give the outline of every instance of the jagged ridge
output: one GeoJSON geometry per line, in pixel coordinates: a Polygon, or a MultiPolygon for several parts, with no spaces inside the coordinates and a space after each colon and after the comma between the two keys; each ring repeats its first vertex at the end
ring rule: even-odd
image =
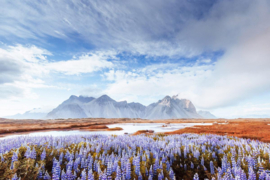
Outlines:
{"type": "Polygon", "coordinates": [[[52,111],[48,113],[47,118],[83,118],[87,117],[98,118],[132,118],[155,119],[168,119],[191,118],[203,118],[196,111],[196,109],[192,102],[186,99],[180,99],[176,96],[171,97],[167,96],[161,100],[155,103],[150,104],[149,106],[145,106],[139,103],[128,103],[125,101],[118,102],[106,95],[104,95],[98,98],[88,97],[79,96],[79,97],[72,95],[69,99],[65,101],[52,111]]]}

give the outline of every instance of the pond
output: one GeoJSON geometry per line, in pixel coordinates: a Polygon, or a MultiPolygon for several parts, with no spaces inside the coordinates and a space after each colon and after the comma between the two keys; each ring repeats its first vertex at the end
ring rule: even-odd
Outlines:
{"type": "MultiPolygon", "coordinates": [[[[122,135],[125,133],[131,134],[136,132],[139,130],[154,130],[155,133],[162,132],[167,132],[174,131],[180,129],[186,128],[187,127],[191,127],[197,125],[212,125],[212,123],[174,123],[170,124],[158,123],[120,123],[122,124],[117,124],[107,125],[109,128],[120,127],[124,130],[116,131],[95,131],[75,130],[68,130],[54,131],[34,132],[33,132],[26,135],[33,136],[43,136],[47,135],[52,136],[56,136],[77,135],[98,134],[113,135],[122,135]],[[162,127],[163,125],[168,126],[166,127],[162,127]]],[[[13,134],[15,135],[10,135],[3,138],[5,138],[18,136],[22,136],[19,134],[13,134]]]]}

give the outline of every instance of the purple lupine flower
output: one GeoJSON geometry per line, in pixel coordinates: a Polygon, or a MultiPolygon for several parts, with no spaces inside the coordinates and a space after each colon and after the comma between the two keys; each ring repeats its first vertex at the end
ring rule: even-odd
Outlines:
{"type": "Polygon", "coordinates": [[[204,166],[204,158],[202,156],[201,161],[201,165],[204,166]]]}
{"type": "Polygon", "coordinates": [[[10,170],[13,170],[14,169],[14,165],[12,160],[11,163],[10,170]]]}
{"type": "Polygon", "coordinates": [[[149,176],[153,177],[153,173],[152,166],[151,164],[149,171],[149,176]]]}
{"type": "Polygon", "coordinates": [[[166,163],[166,170],[169,171],[171,166],[170,165],[170,164],[167,160],[166,163]]]}
{"type": "Polygon", "coordinates": [[[249,178],[247,179],[252,180],[256,180],[256,175],[253,170],[251,166],[249,169],[248,175],[249,173],[249,178]]]}
{"type": "Polygon", "coordinates": [[[139,175],[140,171],[140,160],[141,159],[137,158],[135,160],[135,174],[138,175],[139,175]]]}
{"type": "Polygon", "coordinates": [[[158,180],[162,180],[163,178],[161,174],[162,173],[159,173],[158,178],[158,180]]]}
{"type": "Polygon", "coordinates": [[[215,174],[213,161],[210,161],[210,171],[212,175],[215,174]]]}
{"type": "Polygon", "coordinates": [[[66,174],[64,170],[64,168],[61,173],[61,180],[66,180],[66,174]]]}
{"type": "Polygon", "coordinates": [[[43,170],[41,169],[39,169],[38,177],[36,178],[41,179],[42,179],[43,175],[43,170]]]}
{"type": "Polygon", "coordinates": [[[17,173],[15,173],[12,178],[12,180],[18,180],[17,173]]]}
{"type": "Polygon", "coordinates": [[[86,180],[86,173],[85,169],[84,169],[81,174],[81,180],[86,180]]]}
{"type": "Polygon", "coordinates": [[[107,168],[107,174],[109,177],[112,173],[112,164],[109,162],[108,161],[107,168]]]}
{"type": "Polygon", "coordinates": [[[131,165],[129,161],[128,160],[126,167],[126,178],[127,180],[131,179],[131,165]]]}
{"type": "Polygon", "coordinates": [[[52,180],[59,180],[60,178],[61,168],[59,162],[56,162],[56,164],[54,168],[53,166],[52,173],[52,180]]]}
{"type": "Polygon", "coordinates": [[[13,152],[12,161],[15,162],[13,161],[18,161],[18,154],[15,152],[13,152]]]}
{"type": "Polygon", "coordinates": [[[34,147],[30,154],[30,158],[32,159],[36,159],[36,151],[34,147]]]}
{"type": "Polygon", "coordinates": [[[91,168],[88,172],[88,180],[94,180],[94,176],[92,172],[92,170],[91,168]]]}
{"type": "Polygon", "coordinates": [[[121,166],[118,166],[116,172],[116,178],[120,180],[121,180],[122,174],[120,167],[121,166]]]}
{"type": "Polygon", "coordinates": [[[69,168],[68,170],[67,168],[66,175],[66,179],[70,180],[74,179],[73,178],[72,170],[69,168]]]}
{"type": "Polygon", "coordinates": [[[199,180],[199,178],[198,173],[195,173],[193,179],[194,180],[199,180]]]}
{"type": "Polygon", "coordinates": [[[172,169],[170,169],[169,174],[170,179],[173,180],[174,180],[175,175],[172,169]]]}
{"type": "Polygon", "coordinates": [[[139,172],[138,180],[143,180],[141,172],[139,172]]]}
{"type": "Polygon", "coordinates": [[[46,156],[46,152],[44,148],[43,151],[40,156],[41,160],[45,160],[46,156]]]}
{"type": "Polygon", "coordinates": [[[44,176],[43,179],[46,180],[51,180],[51,176],[49,175],[47,171],[46,171],[44,176]]]}
{"type": "Polygon", "coordinates": [[[30,158],[31,156],[31,150],[29,146],[27,146],[27,151],[26,149],[25,156],[26,158],[30,158]]]}
{"type": "Polygon", "coordinates": [[[191,167],[190,165],[191,169],[194,169],[194,165],[192,161],[191,163],[191,167]]]}

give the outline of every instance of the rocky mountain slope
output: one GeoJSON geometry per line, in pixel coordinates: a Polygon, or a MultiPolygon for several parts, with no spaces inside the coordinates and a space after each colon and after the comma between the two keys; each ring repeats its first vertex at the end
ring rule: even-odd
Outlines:
{"type": "Polygon", "coordinates": [[[146,119],[169,119],[188,118],[202,118],[196,111],[196,109],[192,102],[186,99],[180,99],[179,100],[177,96],[169,97],[171,96],[167,96],[161,100],[146,107],[146,109],[144,117],[146,119]]]}

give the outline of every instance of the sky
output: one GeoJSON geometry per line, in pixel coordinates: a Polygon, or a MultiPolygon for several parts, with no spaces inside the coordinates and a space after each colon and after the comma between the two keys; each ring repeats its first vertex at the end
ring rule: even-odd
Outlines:
{"type": "Polygon", "coordinates": [[[158,101],[167,95],[177,95],[182,98],[191,100],[198,110],[206,110],[218,117],[227,118],[252,117],[270,117],[270,0],[264,0],[166,0],[132,0],[121,1],[101,0],[97,1],[91,0],[38,0],[34,1],[28,0],[18,1],[2,0],[0,8],[0,117],[21,113],[36,108],[54,108],[72,95],[79,95],[96,97],[105,94],[118,101],[139,102],[145,105],[158,101]]]}

